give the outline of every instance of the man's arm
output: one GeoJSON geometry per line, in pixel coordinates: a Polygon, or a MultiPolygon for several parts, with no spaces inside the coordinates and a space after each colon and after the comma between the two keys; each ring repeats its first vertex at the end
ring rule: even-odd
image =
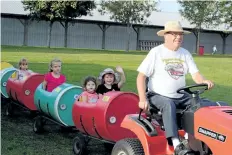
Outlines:
{"type": "Polygon", "coordinates": [[[208,80],[205,79],[200,73],[201,72],[197,72],[193,74],[192,75],[192,79],[193,79],[195,83],[200,84],[204,83],[208,85],[208,89],[214,88],[213,87],[214,85],[212,81],[208,80]]]}
{"type": "Polygon", "coordinates": [[[146,100],[146,93],[145,95],[146,87],[145,83],[146,77],[147,76],[142,73],[140,71],[137,77],[137,87],[139,98],[139,107],[142,109],[147,110],[148,106],[148,104],[146,100]]]}

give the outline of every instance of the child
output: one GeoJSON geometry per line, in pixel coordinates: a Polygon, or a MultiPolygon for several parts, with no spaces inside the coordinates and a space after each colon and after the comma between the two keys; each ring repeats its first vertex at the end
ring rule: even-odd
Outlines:
{"type": "Polygon", "coordinates": [[[86,78],[84,82],[84,90],[85,90],[80,96],[79,101],[81,102],[96,103],[98,99],[98,94],[96,93],[97,83],[95,78],[90,76],[86,78]]]}
{"type": "Polygon", "coordinates": [[[57,59],[54,59],[50,62],[49,67],[49,73],[46,74],[45,77],[43,84],[43,89],[47,90],[48,92],[52,92],[53,90],[54,89],[60,85],[66,82],[66,77],[60,73],[61,71],[61,64],[62,64],[61,60],[57,59]]]}
{"type": "Polygon", "coordinates": [[[117,74],[116,74],[113,69],[109,68],[105,69],[100,75],[99,79],[101,80],[101,84],[98,87],[96,91],[98,94],[102,94],[106,93],[110,91],[120,91],[120,87],[121,89],[124,83],[125,83],[126,79],[123,69],[119,66],[117,68],[116,66],[116,70],[120,75],[120,80],[117,84],[117,76],[116,78],[117,74]]]}
{"type": "Polygon", "coordinates": [[[19,69],[16,73],[16,79],[21,80],[22,80],[28,75],[33,72],[30,70],[28,70],[28,63],[27,59],[23,58],[19,61],[18,65],[19,69]]]}

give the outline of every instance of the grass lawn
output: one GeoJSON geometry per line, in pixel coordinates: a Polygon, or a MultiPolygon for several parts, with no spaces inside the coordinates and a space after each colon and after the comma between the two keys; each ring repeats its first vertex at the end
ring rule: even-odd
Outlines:
{"type": "MultiPolygon", "coordinates": [[[[23,57],[27,58],[29,61],[29,68],[35,72],[44,73],[48,72],[48,64],[50,60],[56,57],[60,58],[63,62],[62,67],[62,73],[66,75],[68,83],[79,85],[81,85],[84,77],[89,75],[98,76],[101,71],[105,68],[110,67],[114,68],[118,65],[122,66],[126,74],[127,81],[122,91],[129,91],[136,92],[136,80],[137,72],[136,70],[138,66],[147,54],[146,52],[137,52],[135,51],[126,53],[123,51],[105,51],[97,50],[75,49],[68,49],[58,48],[50,49],[38,47],[24,47],[2,46],[1,60],[8,62],[16,66],[19,60],[23,57]]],[[[42,135],[35,135],[32,130],[32,125],[33,121],[27,118],[19,113],[20,117],[10,119],[2,114],[2,154],[7,155],[38,155],[42,154],[51,155],[68,155],[72,154],[72,140],[75,134],[62,134],[57,131],[53,131],[54,129],[48,129],[48,132],[42,135]]],[[[213,90],[209,91],[202,95],[203,96],[215,101],[218,100],[227,102],[232,105],[232,56],[209,55],[207,56],[194,56],[195,61],[202,74],[208,79],[215,81],[215,87],[213,90]]],[[[95,148],[102,148],[102,144],[97,141],[93,141],[92,144],[89,148],[92,155],[103,154],[102,152],[98,153],[96,152],[105,150],[95,148]]],[[[187,84],[193,84],[193,82],[189,76],[187,76],[187,84]]]]}

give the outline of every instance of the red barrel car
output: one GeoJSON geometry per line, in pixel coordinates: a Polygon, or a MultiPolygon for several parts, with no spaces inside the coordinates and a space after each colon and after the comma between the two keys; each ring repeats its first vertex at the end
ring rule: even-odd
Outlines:
{"type": "Polygon", "coordinates": [[[44,78],[44,75],[36,73],[29,73],[24,79],[20,80],[14,78],[10,78],[8,79],[6,88],[7,90],[7,94],[17,102],[21,103],[21,104],[27,108],[32,111],[37,110],[37,109],[34,103],[34,93],[39,84],[43,82],[44,78]]]}
{"type": "Polygon", "coordinates": [[[121,123],[126,115],[138,113],[139,109],[138,105],[139,99],[137,95],[133,93],[127,92],[123,92],[116,91],[112,92],[109,92],[105,94],[98,99],[97,103],[88,103],[76,101],[73,107],[73,112],[72,110],[74,124],[78,130],[87,135],[93,136],[97,138],[115,142],[123,138],[136,137],[131,131],[121,127],[121,123]]]}

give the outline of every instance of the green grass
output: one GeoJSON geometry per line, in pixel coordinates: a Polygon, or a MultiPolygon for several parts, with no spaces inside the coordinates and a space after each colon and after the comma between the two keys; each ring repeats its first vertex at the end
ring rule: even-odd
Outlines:
{"type": "MultiPolygon", "coordinates": [[[[50,60],[56,57],[60,58],[63,62],[62,67],[62,73],[66,75],[68,83],[79,85],[81,85],[84,77],[89,75],[98,76],[101,71],[105,68],[110,67],[114,68],[118,65],[122,66],[126,74],[127,81],[122,91],[131,91],[137,93],[136,86],[136,79],[137,73],[136,69],[145,57],[148,52],[142,52],[134,51],[126,53],[123,51],[103,50],[77,49],[51,48],[52,49],[37,47],[24,47],[2,46],[1,59],[10,63],[16,66],[19,60],[23,57],[27,58],[29,61],[29,68],[35,72],[44,73],[48,72],[48,64],[50,60]]],[[[2,154],[7,155],[38,155],[46,153],[46,155],[69,155],[73,153],[71,152],[72,146],[72,139],[76,134],[71,134],[64,135],[52,130],[43,135],[35,135],[32,130],[32,125],[33,121],[27,118],[23,115],[17,118],[10,119],[2,114],[2,154]]],[[[206,78],[214,81],[215,85],[214,89],[205,93],[202,96],[214,101],[218,100],[227,102],[232,105],[232,57],[229,55],[225,56],[217,55],[209,55],[205,56],[194,56],[194,59],[201,72],[206,78]]],[[[93,146],[88,149],[92,150],[92,155],[102,154],[104,153],[97,153],[95,148],[102,148],[102,143],[97,145],[93,141],[93,146]]],[[[187,84],[194,84],[190,76],[187,76],[187,84]]],[[[101,151],[101,149],[97,149],[97,150],[101,151]]]]}

